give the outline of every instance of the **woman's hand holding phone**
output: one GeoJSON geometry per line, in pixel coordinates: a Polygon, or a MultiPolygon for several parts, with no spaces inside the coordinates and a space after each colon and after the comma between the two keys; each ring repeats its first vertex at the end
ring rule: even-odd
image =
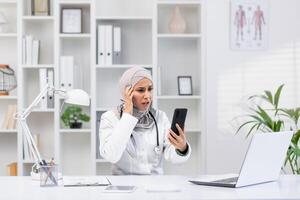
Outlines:
{"type": "Polygon", "coordinates": [[[176,127],[179,133],[179,135],[178,135],[173,131],[171,130],[173,129],[169,129],[169,131],[168,138],[171,144],[177,149],[182,152],[184,152],[185,151],[187,147],[187,143],[185,134],[183,129],[181,129],[179,125],[176,122],[176,127]]]}
{"type": "Polygon", "coordinates": [[[132,115],[133,111],[133,100],[132,102],[133,94],[133,87],[129,87],[131,86],[127,87],[126,88],[124,92],[124,102],[125,100],[124,105],[123,112],[125,112],[132,115]]]}

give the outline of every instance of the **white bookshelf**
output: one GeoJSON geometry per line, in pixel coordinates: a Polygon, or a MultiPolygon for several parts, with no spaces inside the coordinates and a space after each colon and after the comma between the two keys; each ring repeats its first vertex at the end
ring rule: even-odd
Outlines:
{"type": "Polygon", "coordinates": [[[91,129],[60,129],[60,133],[90,133],[91,131],[91,129]]]}
{"type": "MultiPolygon", "coordinates": [[[[1,0],[0,3],[1,12],[3,13],[7,21],[4,32],[0,34],[0,64],[7,64],[14,70],[17,77],[18,77],[18,54],[19,56],[18,40],[19,32],[17,22],[18,24],[18,16],[19,2],[12,0],[1,0]]],[[[18,161],[18,134],[17,129],[3,129],[3,125],[6,117],[9,105],[18,105],[18,89],[14,89],[8,96],[0,96],[0,154],[0,176],[7,176],[7,171],[6,167],[10,164],[18,161]]]]}
{"type": "Polygon", "coordinates": [[[3,100],[17,100],[17,96],[13,95],[9,95],[7,96],[0,96],[0,101],[3,100]]]}
{"type": "MultiPolygon", "coordinates": [[[[60,120],[61,112],[66,108],[61,97],[55,96],[54,108],[41,109],[37,107],[29,117],[28,122],[31,132],[40,134],[40,151],[45,159],[55,158],[56,162],[61,165],[62,173],[66,175],[92,175],[111,174],[111,164],[99,156],[98,151],[97,119],[105,112],[115,108],[120,102],[120,94],[117,81],[126,69],[136,66],[143,66],[150,70],[153,76],[155,89],[154,98],[154,106],[166,112],[171,121],[174,108],[179,107],[185,107],[189,108],[185,131],[193,149],[192,157],[188,163],[178,166],[165,163],[165,174],[175,173],[190,175],[198,174],[202,169],[202,154],[205,142],[201,139],[205,132],[202,121],[204,117],[203,101],[205,101],[204,58],[203,52],[205,36],[203,29],[204,2],[197,0],[183,0],[179,1],[169,0],[162,1],[150,0],[131,0],[130,2],[118,0],[51,0],[50,16],[31,16],[30,0],[18,1],[1,0],[0,6],[5,8],[9,14],[10,25],[6,33],[0,33],[0,45],[7,47],[0,50],[0,58],[14,68],[17,73],[18,87],[10,96],[0,98],[0,110],[5,112],[8,105],[17,103],[19,110],[26,108],[40,91],[39,84],[39,70],[45,68],[54,70],[54,81],[56,89],[60,87],[60,56],[73,56],[75,65],[74,76],[74,88],[84,89],[91,96],[91,106],[82,110],[92,118],[89,123],[83,123],[82,129],[70,129],[64,126],[60,120]],[[97,39],[98,26],[108,24],[121,27],[122,43],[122,52],[120,62],[109,65],[99,65],[97,59],[97,39]],[[83,12],[82,23],[82,34],[67,34],[61,32],[61,11],[65,8],[81,8],[83,12]],[[28,34],[41,41],[40,46],[40,58],[38,65],[29,65],[22,63],[22,36],[28,34]],[[168,23],[176,5],[180,6],[182,13],[185,18],[187,26],[186,32],[181,34],[168,33],[168,23]],[[177,86],[177,79],[178,75],[191,75],[193,83],[193,95],[189,96],[178,95],[177,86]],[[76,166],[81,162],[83,166],[76,166]]],[[[0,130],[0,148],[4,145],[8,154],[5,159],[0,159],[0,175],[6,175],[5,166],[14,161],[18,161],[18,171],[20,175],[29,175],[33,161],[23,158],[22,147],[23,143],[21,129],[14,130],[0,130]],[[6,143],[11,144],[10,148],[6,143]]],[[[0,119],[4,117],[0,115],[0,119]]]]}
{"type": "Polygon", "coordinates": [[[15,33],[0,33],[0,38],[17,38],[17,34],[15,33]]]}
{"type": "Polygon", "coordinates": [[[66,34],[62,33],[64,34],[59,34],[59,37],[62,38],[80,38],[78,39],[82,38],[86,38],[89,39],[90,38],[90,34],[85,33],[83,34],[66,34]]]}
{"type": "Polygon", "coordinates": [[[9,133],[7,134],[13,133],[17,133],[17,130],[15,129],[0,129],[0,133],[2,134],[3,133],[9,133]]]}
{"type": "Polygon", "coordinates": [[[50,21],[54,20],[54,17],[52,16],[23,16],[22,19],[28,21],[43,21],[50,20],[50,21]]]}
{"type": "Polygon", "coordinates": [[[22,66],[21,64],[22,68],[29,69],[34,69],[49,68],[54,68],[54,65],[45,64],[43,65],[37,64],[39,65],[27,65],[23,64],[22,66]]]}

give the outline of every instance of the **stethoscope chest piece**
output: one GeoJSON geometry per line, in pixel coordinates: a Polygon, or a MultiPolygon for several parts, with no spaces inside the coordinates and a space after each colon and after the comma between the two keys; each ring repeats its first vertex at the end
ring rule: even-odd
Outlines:
{"type": "Polygon", "coordinates": [[[158,155],[162,154],[161,153],[161,148],[159,146],[155,146],[157,147],[154,147],[154,152],[158,155]]]}

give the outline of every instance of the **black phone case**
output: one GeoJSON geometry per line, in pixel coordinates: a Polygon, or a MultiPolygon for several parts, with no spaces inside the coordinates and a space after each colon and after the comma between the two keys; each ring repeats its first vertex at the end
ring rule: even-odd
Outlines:
{"type": "Polygon", "coordinates": [[[172,132],[173,130],[178,136],[179,134],[179,133],[176,126],[176,122],[183,130],[184,128],[184,126],[187,113],[187,109],[185,108],[176,108],[174,111],[171,127],[172,132]]]}

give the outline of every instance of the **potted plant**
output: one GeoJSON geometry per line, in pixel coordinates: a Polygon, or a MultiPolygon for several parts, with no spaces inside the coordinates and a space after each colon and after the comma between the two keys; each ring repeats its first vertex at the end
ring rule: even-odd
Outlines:
{"type": "Polygon", "coordinates": [[[71,128],[81,128],[82,126],[82,122],[88,122],[90,119],[90,117],[82,112],[82,108],[78,106],[68,106],[65,110],[63,114],[61,115],[61,119],[65,126],[71,128]]]}
{"type": "Polygon", "coordinates": [[[236,134],[242,129],[248,127],[247,137],[255,131],[266,132],[277,132],[285,130],[293,130],[294,132],[287,154],[285,162],[285,166],[288,164],[293,174],[300,174],[300,168],[299,164],[300,150],[299,146],[300,130],[298,126],[300,114],[300,108],[285,108],[280,106],[279,103],[281,92],[284,86],[285,85],[280,85],[277,89],[273,96],[272,92],[266,90],[263,94],[250,96],[247,100],[260,100],[260,103],[265,103],[264,105],[253,102],[255,104],[249,107],[250,111],[246,116],[246,121],[238,127],[236,134]]]}

